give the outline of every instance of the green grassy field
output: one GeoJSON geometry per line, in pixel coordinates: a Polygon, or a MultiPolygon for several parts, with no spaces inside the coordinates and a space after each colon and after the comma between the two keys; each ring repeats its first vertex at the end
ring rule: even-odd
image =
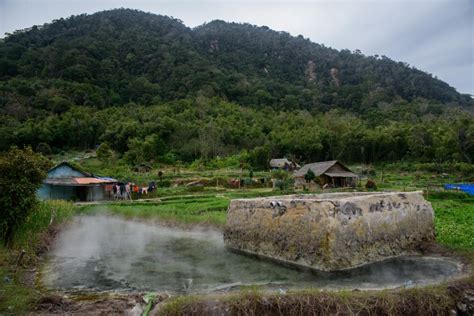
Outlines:
{"type": "Polygon", "coordinates": [[[209,224],[219,226],[225,224],[225,212],[230,200],[225,197],[210,197],[204,196],[200,198],[193,197],[191,198],[183,198],[166,200],[159,203],[140,203],[140,202],[103,205],[84,206],[80,208],[79,212],[84,213],[90,213],[105,212],[129,218],[156,219],[171,222],[187,224],[209,224]]]}
{"type": "Polygon", "coordinates": [[[72,203],[61,201],[49,201],[47,202],[42,202],[36,212],[32,213],[14,235],[14,243],[11,249],[0,246],[0,315],[23,315],[27,314],[30,307],[40,294],[33,287],[26,285],[23,279],[25,275],[24,267],[30,268],[36,265],[38,260],[37,252],[44,242],[44,238],[48,238],[46,232],[48,229],[56,226],[71,218],[77,211],[75,207],[72,203]],[[21,251],[25,252],[19,265],[17,264],[21,251]]]}
{"type": "Polygon", "coordinates": [[[433,194],[433,196],[429,198],[435,211],[435,224],[436,238],[437,242],[452,249],[472,251],[474,250],[474,197],[468,197],[463,194],[445,194],[449,196],[443,196],[443,194],[433,194]]]}

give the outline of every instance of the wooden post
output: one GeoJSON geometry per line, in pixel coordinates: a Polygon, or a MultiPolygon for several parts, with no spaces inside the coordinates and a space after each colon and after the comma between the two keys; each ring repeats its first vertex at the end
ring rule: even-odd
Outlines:
{"type": "Polygon", "coordinates": [[[242,166],[240,170],[239,181],[239,186],[238,187],[240,191],[241,188],[241,182],[243,170],[242,166]]]}

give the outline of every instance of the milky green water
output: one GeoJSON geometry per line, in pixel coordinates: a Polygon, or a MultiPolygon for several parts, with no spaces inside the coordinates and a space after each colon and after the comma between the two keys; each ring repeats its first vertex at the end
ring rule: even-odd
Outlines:
{"type": "Polygon", "coordinates": [[[460,265],[454,259],[427,257],[401,257],[342,272],[326,272],[300,271],[271,262],[230,252],[224,246],[221,231],[199,227],[192,230],[186,230],[103,215],[77,216],[73,222],[61,232],[53,245],[43,272],[45,285],[51,288],[57,288],[68,291],[85,290],[150,291],[165,291],[178,294],[220,292],[235,290],[248,285],[258,285],[265,289],[273,289],[283,291],[290,289],[311,287],[328,288],[362,289],[367,288],[389,288],[399,286],[409,286],[435,283],[460,274],[460,265]]]}

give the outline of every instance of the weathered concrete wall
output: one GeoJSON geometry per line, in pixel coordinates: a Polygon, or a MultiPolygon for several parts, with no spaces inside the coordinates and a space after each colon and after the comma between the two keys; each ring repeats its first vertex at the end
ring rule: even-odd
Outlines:
{"type": "Polygon", "coordinates": [[[421,192],[406,192],[402,193],[341,193],[310,195],[300,195],[233,200],[229,206],[224,234],[224,240],[227,246],[234,249],[325,271],[346,269],[400,255],[414,252],[427,243],[434,241],[434,214],[430,203],[425,200],[421,192]]]}

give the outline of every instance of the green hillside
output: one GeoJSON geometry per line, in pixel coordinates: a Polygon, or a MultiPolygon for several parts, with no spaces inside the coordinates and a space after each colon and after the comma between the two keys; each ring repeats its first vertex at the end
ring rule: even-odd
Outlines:
{"type": "Polygon", "coordinates": [[[119,9],[88,15],[75,16],[7,35],[0,43],[0,150],[5,150],[12,145],[29,145],[43,152],[92,148],[106,142],[111,148],[131,161],[188,161],[231,155],[246,149],[261,160],[274,156],[291,155],[301,160],[338,159],[353,162],[393,161],[403,160],[472,162],[474,158],[474,135],[473,102],[469,96],[460,94],[446,83],[422,71],[383,56],[364,56],[361,52],[339,51],[314,43],[300,36],[296,37],[264,27],[216,21],[191,29],[177,19],[126,9],[119,9]]]}

